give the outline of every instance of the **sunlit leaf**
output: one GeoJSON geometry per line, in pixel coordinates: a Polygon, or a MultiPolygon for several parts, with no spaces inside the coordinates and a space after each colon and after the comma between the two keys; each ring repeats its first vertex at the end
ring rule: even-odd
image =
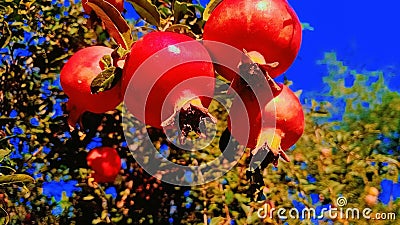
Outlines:
{"type": "Polygon", "coordinates": [[[1,35],[0,36],[0,48],[3,48],[7,47],[11,39],[12,35],[12,33],[8,26],[8,23],[5,23],[4,21],[3,26],[3,30],[1,35]]]}
{"type": "Polygon", "coordinates": [[[0,176],[0,185],[6,185],[22,183],[33,183],[35,182],[34,178],[28,175],[24,174],[15,174],[13,175],[6,175],[0,176]]]}
{"type": "Polygon", "coordinates": [[[115,7],[106,1],[100,0],[88,0],[88,5],[92,8],[105,24],[106,28],[110,34],[115,40],[118,44],[123,46],[126,49],[130,49],[133,42],[133,39],[130,28],[126,21],[115,7]]]}
{"type": "Polygon", "coordinates": [[[174,24],[167,28],[166,31],[169,31],[179,33],[185,34],[195,39],[199,37],[191,30],[190,26],[182,24],[174,24]]]}
{"type": "Polygon", "coordinates": [[[215,217],[211,219],[210,225],[218,225],[222,223],[225,219],[222,217],[215,217]]]}
{"type": "Polygon", "coordinates": [[[154,4],[147,0],[126,0],[131,3],[137,12],[143,19],[149,23],[158,27],[160,26],[161,18],[160,12],[154,4]]]}

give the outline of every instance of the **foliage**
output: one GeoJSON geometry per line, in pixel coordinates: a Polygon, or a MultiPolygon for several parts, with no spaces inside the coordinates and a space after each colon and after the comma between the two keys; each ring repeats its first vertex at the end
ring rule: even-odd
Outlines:
{"type": "MultiPolygon", "coordinates": [[[[117,110],[101,115],[84,113],[82,125],[84,130],[69,131],[65,106],[67,98],[59,85],[58,75],[67,58],[81,48],[92,45],[118,46],[98,20],[88,21],[87,16],[83,14],[80,1],[56,0],[7,0],[0,3],[0,52],[1,56],[0,71],[0,205],[5,211],[0,213],[3,223],[7,221],[11,224],[47,224],[263,224],[292,224],[309,223],[310,219],[281,221],[276,218],[260,220],[256,211],[267,203],[278,208],[293,208],[313,207],[318,210],[335,205],[339,196],[347,197],[348,207],[367,208],[365,200],[368,187],[376,187],[380,190],[379,203],[372,207],[374,212],[391,212],[400,213],[399,196],[400,95],[386,87],[383,71],[359,72],[347,67],[332,53],[327,53],[319,63],[326,66],[328,73],[324,80],[331,90],[323,96],[314,96],[325,101],[312,100],[311,108],[306,109],[306,130],[302,138],[289,153],[292,163],[282,163],[276,168],[270,166],[263,171],[265,186],[261,191],[256,190],[246,178],[248,152],[232,170],[219,179],[205,185],[190,188],[173,186],[159,181],[145,172],[132,157],[122,132],[121,111],[117,110]],[[123,161],[121,172],[114,183],[99,185],[93,182],[85,159],[88,151],[99,146],[112,146],[117,148],[123,161]]],[[[179,31],[201,39],[204,7],[187,1],[142,1],[130,0],[141,16],[146,15],[147,20],[128,20],[133,41],[147,32],[157,29],[179,31]]],[[[168,145],[166,138],[157,130],[148,129],[154,145],[170,159],[189,164],[193,164],[214,159],[220,152],[215,141],[207,150],[193,154],[184,153],[168,145]]],[[[216,139],[220,137],[226,124],[223,111],[214,103],[210,109],[220,115],[216,139]]],[[[141,139],[137,139],[136,147],[144,149],[148,148],[141,139]]],[[[367,220],[351,220],[352,223],[369,224],[367,220]]],[[[131,130],[139,138],[142,130],[131,130]]],[[[378,225],[389,222],[374,220],[378,225]]],[[[184,175],[190,181],[190,173],[184,175]]],[[[344,219],[333,222],[345,223],[344,219]]]]}

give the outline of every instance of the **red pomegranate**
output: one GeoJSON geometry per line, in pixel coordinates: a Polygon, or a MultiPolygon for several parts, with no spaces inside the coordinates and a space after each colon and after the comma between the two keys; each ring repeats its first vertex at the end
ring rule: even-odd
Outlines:
{"type": "Polygon", "coordinates": [[[240,61],[240,57],[236,55],[227,55],[225,50],[222,46],[208,41],[212,41],[221,42],[232,46],[240,50],[255,51],[260,53],[268,64],[267,71],[271,77],[275,78],[286,71],[290,67],[297,55],[301,44],[302,30],[299,20],[295,12],[285,0],[224,0],[213,11],[205,25],[203,34],[204,44],[212,56],[213,60],[223,64],[224,66],[216,65],[216,71],[230,81],[237,77],[236,72],[227,68],[236,68],[240,61]]]}
{"type": "Polygon", "coordinates": [[[215,118],[210,115],[207,109],[210,102],[208,97],[213,97],[215,83],[213,65],[207,51],[200,43],[185,35],[171,32],[153,32],[146,35],[132,46],[130,53],[126,61],[123,72],[122,87],[125,92],[125,102],[128,109],[135,117],[148,125],[158,128],[167,127],[174,124],[179,121],[179,127],[182,132],[181,141],[191,131],[201,134],[199,127],[199,122],[209,116],[215,123],[215,118]]]}
{"type": "Polygon", "coordinates": [[[92,168],[95,173],[93,175],[94,180],[99,183],[113,182],[118,174],[121,168],[121,160],[119,155],[115,148],[107,147],[98,147],[100,148],[95,148],[91,150],[87,156],[87,161],[88,165],[92,168]]]}
{"type": "Polygon", "coordinates": [[[102,46],[92,46],[80,50],[73,55],[63,67],[60,74],[60,82],[63,90],[69,98],[67,105],[67,109],[70,115],[69,121],[72,126],[78,121],[80,116],[83,112],[88,111],[95,113],[103,113],[112,110],[122,102],[122,96],[120,92],[121,81],[111,89],[97,94],[92,94],[90,87],[92,81],[102,70],[103,65],[101,65],[100,60],[104,55],[110,55],[113,51],[113,49],[102,46]]]}
{"type": "Polygon", "coordinates": [[[281,90],[277,93],[273,100],[266,105],[263,110],[263,118],[266,118],[267,120],[264,120],[263,127],[263,133],[267,136],[268,146],[273,150],[279,151],[280,149],[284,150],[288,149],[295,144],[302,135],[304,131],[305,122],[304,117],[302,106],[299,100],[295,94],[286,86],[282,84],[279,84],[281,90]],[[275,116],[276,126],[272,126],[268,119],[275,116]]]}
{"type": "MultiPolygon", "coordinates": [[[[285,85],[275,83],[272,78],[268,79],[268,87],[266,88],[257,75],[252,75],[255,83],[253,85],[242,87],[233,102],[230,111],[228,120],[228,128],[233,137],[235,137],[240,144],[252,149],[256,152],[260,149],[266,149],[271,151],[275,156],[272,162],[276,165],[280,156],[287,161],[290,161],[284,152],[297,142],[297,140],[301,137],[304,130],[304,115],[301,104],[295,94],[285,85]]],[[[259,77],[264,75],[263,71],[259,70],[255,70],[259,77]]],[[[254,69],[245,68],[244,71],[253,71],[254,69]]],[[[251,67],[256,64],[250,64],[251,67]]],[[[245,73],[242,77],[246,77],[245,73]]]]}
{"type": "MultiPolygon", "coordinates": [[[[119,12],[122,12],[124,9],[124,0],[103,0],[109,3],[115,7],[119,12]]],[[[90,15],[91,11],[92,13],[92,8],[88,5],[87,4],[88,0],[82,0],[82,5],[84,10],[86,14],[90,15]]]]}

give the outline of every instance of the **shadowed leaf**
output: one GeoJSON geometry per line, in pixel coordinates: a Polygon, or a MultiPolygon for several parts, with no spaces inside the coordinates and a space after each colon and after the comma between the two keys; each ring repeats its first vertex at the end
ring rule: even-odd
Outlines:
{"type": "Polygon", "coordinates": [[[174,23],[179,23],[179,21],[183,18],[185,14],[190,14],[188,15],[192,16],[195,14],[190,10],[188,9],[188,5],[194,5],[189,3],[183,2],[175,1],[173,8],[174,14],[174,19],[175,19],[174,23]]]}
{"type": "Polygon", "coordinates": [[[91,92],[95,94],[101,92],[108,90],[115,86],[116,84],[120,79],[122,75],[122,69],[118,67],[109,67],[103,71],[92,81],[91,86],[91,92]]]}

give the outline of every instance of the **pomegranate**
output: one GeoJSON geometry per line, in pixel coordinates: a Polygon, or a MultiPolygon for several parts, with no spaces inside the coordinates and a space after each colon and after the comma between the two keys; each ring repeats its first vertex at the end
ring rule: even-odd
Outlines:
{"type": "Polygon", "coordinates": [[[91,83],[96,76],[103,70],[103,66],[100,60],[104,55],[110,55],[113,51],[113,49],[102,46],[92,46],[80,50],[73,55],[63,67],[60,73],[60,82],[63,90],[69,98],[67,105],[67,109],[69,112],[69,121],[70,125],[74,126],[83,112],[88,111],[95,113],[103,113],[112,110],[122,102],[122,96],[120,92],[121,81],[111,89],[97,94],[92,94],[90,89],[91,83]]]}
{"type": "Polygon", "coordinates": [[[286,150],[293,146],[302,135],[304,131],[305,122],[303,110],[300,102],[296,95],[286,86],[282,84],[278,84],[281,89],[278,93],[275,93],[276,97],[269,103],[265,106],[262,113],[264,118],[271,118],[275,117],[276,121],[276,127],[271,127],[270,123],[263,123],[263,133],[266,134],[266,133],[270,135],[267,140],[272,142],[268,144],[272,151],[286,150]]]}
{"type": "Polygon", "coordinates": [[[118,174],[121,168],[121,160],[119,155],[115,148],[107,147],[98,147],[100,148],[95,148],[91,150],[87,156],[87,160],[88,166],[92,168],[95,173],[93,175],[94,180],[99,183],[113,182],[118,174]]]}
{"type": "MultiPolygon", "coordinates": [[[[247,86],[241,88],[238,95],[233,101],[228,120],[228,128],[233,137],[235,137],[240,144],[252,149],[254,154],[261,150],[267,150],[266,152],[273,153],[269,159],[276,166],[280,157],[289,162],[289,160],[284,151],[294,145],[301,136],[304,130],[304,115],[301,104],[295,94],[286,86],[282,84],[278,84],[271,78],[267,76],[267,80],[271,89],[266,89],[264,85],[260,82],[256,85],[249,85],[254,88],[251,91],[247,86]],[[266,90],[272,90],[271,94],[266,90]],[[247,116],[248,121],[244,120],[247,116]],[[243,101],[243,105],[240,101],[243,101]]],[[[245,64],[244,71],[254,71],[253,78],[256,82],[265,72],[257,67],[250,69],[247,67],[254,67],[255,63],[245,64]]],[[[249,76],[244,73],[244,77],[249,76]]],[[[243,83],[237,86],[243,86],[243,83]]]]}
{"type": "MultiPolygon", "coordinates": [[[[253,51],[259,52],[265,58],[268,75],[274,78],[285,72],[291,66],[297,55],[301,44],[302,30],[301,25],[295,12],[285,0],[224,0],[216,7],[210,16],[204,27],[203,40],[221,42],[232,46],[240,50],[253,51]]],[[[217,72],[230,81],[237,77],[237,72],[227,68],[236,68],[240,60],[239,56],[235,55],[227,57],[226,52],[221,46],[212,42],[205,42],[205,46],[209,51],[213,60],[226,66],[215,65],[217,72]]]]}
{"type": "Polygon", "coordinates": [[[194,131],[198,134],[201,134],[199,123],[208,116],[214,123],[217,120],[209,113],[207,109],[210,103],[209,99],[213,96],[215,83],[213,65],[210,57],[207,51],[200,43],[185,35],[171,32],[153,32],[146,35],[132,46],[131,50],[124,67],[122,81],[122,88],[125,92],[125,102],[128,110],[138,119],[148,125],[158,128],[166,128],[179,123],[179,127],[181,131],[180,141],[184,142],[185,138],[189,132],[194,131]]]}
{"type": "MultiPolygon", "coordinates": [[[[103,0],[109,3],[115,7],[119,12],[122,12],[124,9],[124,0],[103,0]]],[[[88,5],[87,4],[88,0],[82,0],[82,5],[84,10],[86,14],[90,15],[92,11],[92,8],[88,5]]]]}
{"type": "Polygon", "coordinates": [[[273,99],[273,94],[260,69],[256,64],[242,64],[241,69],[242,78],[241,76],[234,88],[237,92],[232,103],[228,119],[228,128],[231,133],[239,143],[249,148],[254,148],[257,146],[259,135],[263,126],[261,112],[266,104],[273,99]]]}

